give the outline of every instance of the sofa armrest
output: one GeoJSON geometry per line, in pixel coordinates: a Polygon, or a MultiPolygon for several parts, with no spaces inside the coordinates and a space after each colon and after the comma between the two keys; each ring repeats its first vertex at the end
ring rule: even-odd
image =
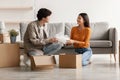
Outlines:
{"type": "Polygon", "coordinates": [[[112,48],[114,53],[118,52],[117,51],[118,45],[118,39],[117,32],[116,28],[110,28],[109,31],[109,40],[112,41],[112,48]]]}
{"type": "Polygon", "coordinates": [[[20,49],[24,49],[24,42],[22,41],[18,41],[15,43],[18,43],[20,48],[20,49]]]}

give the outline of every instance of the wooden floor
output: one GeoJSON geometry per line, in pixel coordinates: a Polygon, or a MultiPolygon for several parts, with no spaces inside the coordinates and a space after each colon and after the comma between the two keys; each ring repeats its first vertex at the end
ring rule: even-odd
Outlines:
{"type": "MultiPolygon", "coordinates": [[[[93,63],[80,69],[61,69],[56,66],[54,69],[47,70],[31,71],[29,68],[25,69],[24,67],[10,68],[0,68],[0,80],[120,80],[120,71],[119,67],[120,68],[118,63],[115,64],[113,59],[110,61],[109,55],[93,55],[92,59],[91,60],[92,62],[93,63]]],[[[57,58],[56,58],[57,60],[59,59],[57,58]]],[[[23,65],[22,62],[21,65],[23,65]]],[[[58,61],[57,62],[58,64],[58,61]]]]}

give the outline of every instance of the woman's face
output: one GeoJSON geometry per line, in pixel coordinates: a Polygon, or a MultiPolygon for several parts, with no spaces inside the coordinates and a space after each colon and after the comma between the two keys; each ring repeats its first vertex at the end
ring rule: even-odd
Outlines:
{"type": "Polygon", "coordinates": [[[79,25],[84,23],[84,21],[82,17],[83,16],[78,16],[77,21],[78,26],[79,25]]]}

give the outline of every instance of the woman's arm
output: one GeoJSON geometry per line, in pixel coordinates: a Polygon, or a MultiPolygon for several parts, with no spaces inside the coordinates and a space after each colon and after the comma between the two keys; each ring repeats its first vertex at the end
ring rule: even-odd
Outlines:
{"type": "Polygon", "coordinates": [[[72,45],[73,44],[73,40],[71,39],[73,39],[73,35],[74,31],[72,27],[70,35],[70,40],[67,40],[66,45],[72,45]]]}
{"type": "Polygon", "coordinates": [[[85,40],[83,41],[76,41],[75,39],[73,43],[76,44],[81,47],[86,46],[87,46],[91,43],[89,43],[91,35],[91,29],[89,28],[88,27],[85,31],[85,40]]]}

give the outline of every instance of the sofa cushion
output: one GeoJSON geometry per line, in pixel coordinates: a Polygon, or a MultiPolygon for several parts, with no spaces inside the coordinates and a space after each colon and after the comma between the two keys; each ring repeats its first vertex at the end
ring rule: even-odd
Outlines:
{"type": "Polygon", "coordinates": [[[63,23],[48,23],[47,26],[48,31],[49,35],[49,37],[55,37],[55,35],[61,33],[59,34],[64,35],[65,29],[65,27],[63,23]]]}
{"type": "MultiPolygon", "coordinates": [[[[108,40],[109,38],[109,27],[107,22],[98,22],[94,23],[90,23],[90,26],[92,30],[91,39],[92,40],[108,40]]],[[[72,28],[73,27],[78,25],[75,23],[65,23],[65,34],[69,36],[70,36],[70,32],[72,28]]]]}
{"type": "Polygon", "coordinates": [[[65,48],[69,49],[70,47],[70,49],[75,47],[72,45],[68,45],[67,47],[65,44],[63,48],[65,48]]]}
{"type": "MultiPolygon", "coordinates": [[[[112,41],[106,40],[91,40],[90,43],[90,47],[97,48],[105,48],[112,47],[112,41]]],[[[69,45],[71,46],[64,46],[64,48],[73,48],[73,45],[69,45]]]]}
{"type": "MultiPolygon", "coordinates": [[[[102,47],[104,48],[107,47],[112,47],[112,42],[108,40],[91,40],[90,42],[90,46],[94,48],[100,47],[98,48],[102,47]]],[[[24,48],[24,42],[22,41],[20,41],[16,43],[19,43],[20,48],[24,48]]],[[[73,48],[73,45],[69,45],[71,46],[64,46],[64,48],[73,48]]]]}
{"type": "Polygon", "coordinates": [[[95,48],[96,47],[104,47],[102,48],[108,47],[112,47],[112,41],[106,40],[91,40],[90,42],[90,46],[95,48]]]}

